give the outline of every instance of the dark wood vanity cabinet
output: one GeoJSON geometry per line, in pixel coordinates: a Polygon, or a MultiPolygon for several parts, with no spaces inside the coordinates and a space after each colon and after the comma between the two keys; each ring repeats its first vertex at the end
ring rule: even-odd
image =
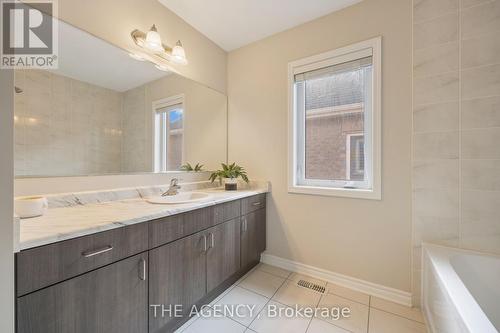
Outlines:
{"type": "Polygon", "coordinates": [[[207,294],[213,290],[223,282],[237,272],[240,268],[240,246],[241,242],[240,237],[240,218],[232,220],[207,230],[208,241],[207,260],[207,294]]]}
{"type": "Polygon", "coordinates": [[[147,277],[148,255],[146,252],[82,275],[30,294],[17,298],[17,333],[108,333],[112,332],[131,333],[146,333],[148,329],[148,319],[146,309],[148,305],[148,286],[147,277]]]}
{"type": "Polygon", "coordinates": [[[150,332],[168,332],[176,328],[191,311],[193,305],[197,304],[225,281],[240,271],[240,218],[234,219],[160,247],[150,251],[150,257],[149,298],[151,307],[149,313],[149,322],[150,332]],[[177,314],[183,317],[176,316],[176,305],[180,306],[177,314]]]}
{"type": "Polygon", "coordinates": [[[196,303],[206,295],[206,261],[205,250],[208,245],[205,233],[201,232],[149,251],[150,253],[149,280],[149,332],[162,332],[169,328],[173,328],[180,319],[174,316],[174,305],[180,305],[184,316],[189,306],[196,303]],[[157,308],[155,312],[151,306],[157,308]]]}
{"type": "Polygon", "coordinates": [[[266,222],[265,209],[261,209],[250,213],[242,217],[241,248],[241,263],[242,267],[252,267],[260,261],[260,255],[266,248],[265,242],[266,236],[266,222]]]}
{"type": "Polygon", "coordinates": [[[186,321],[193,305],[207,304],[227,287],[260,261],[260,255],[266,248],[265,194],[233,201],[148,222],[44,246],[24,251],[16,255],[17,307],[17,333],[149,333],[171,332],[186,321]],[[179,310],[182,317],[171,316],[176,312],[175,304],[179,310]]]}
{"type": "Polygon", "coordinates": [[[242,216],[241,237],[241,265],[243,268],[247,267],[251,267],[260,261],[260,254],[266,250],[266,222],[265,195],[259,195],[248,198],[242,199],[242,212],[247,213],[242,216]]]}

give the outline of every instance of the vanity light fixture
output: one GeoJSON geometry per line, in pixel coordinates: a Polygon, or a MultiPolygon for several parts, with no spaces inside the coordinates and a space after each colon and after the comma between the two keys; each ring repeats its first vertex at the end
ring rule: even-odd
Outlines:
{"type": "Polygon", "coordinates": [[[130,56],[135,59],[141,61],[148,61],[154,63],[158,69],[165,71],[169,71],[168,65],[164,62],[182,65],[187,65],[188,63],[184,49],[180,40],[176,44],[173,48],[168,46],[163,43],[155,25],[153,25],[150,30],[146,33],[136,29],[131,32],[131,36],[135,44],[140,47],[142,52],[144,52],[146,56],[135,53],[130,53],[130,56]]]}
{"type": "Polygon", "coordinates": [[[160,65],[156,64],[155,66],[158,70],[167,72],[171,70],[166,66],[162,65],[160,65]]]}
{"type": "Polygon", "coordinates": [[[134,59],[140,61],[145,61],[148,59],[146,59],[142,56],[138,54],[134,53],[129,53],[129,56],[134,59]]]}

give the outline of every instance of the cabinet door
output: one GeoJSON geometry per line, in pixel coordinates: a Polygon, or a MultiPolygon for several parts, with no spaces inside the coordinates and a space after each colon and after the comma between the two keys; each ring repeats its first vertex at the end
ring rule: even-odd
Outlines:
{"type": "Polygon", "coordinates": [[[17,299],[17,333],[123,333],[147,333],[147,267],[148,261],[147,252],[118,262],[22,297],[17,299]]]}
{"type": "Polygon", "coordinates": [[[240,269],[240,217],[229,221],[207,230],[208,241],[207,262],[207,292],[211,291],[240,269]]]}
{"type": "Polygon", "coordinates": [[[149,311],[149,328],[151,333],[167,331],[175,326],[181,318],[174,317],[174,305],[182,306],[182,315],[189,314],[192,305],[201,299],[206,293],[206,260],[205,251],[208,247],[206,233],[199,233],[176,241],[150,251],[149,290],[149,298],[150,306],[158,306],[156,315],[151,307],[149,311]],[[171,308],[172,312],[164,312],[171,308]]]}
{"type": "Polygon", "coordinates": [[[265,209],[260,209],[250,213],[242,217],[241,246],[241,267],[245,268],[254,265],[260,261],[260,254],[266,249],[266,213],[265,209]]]}

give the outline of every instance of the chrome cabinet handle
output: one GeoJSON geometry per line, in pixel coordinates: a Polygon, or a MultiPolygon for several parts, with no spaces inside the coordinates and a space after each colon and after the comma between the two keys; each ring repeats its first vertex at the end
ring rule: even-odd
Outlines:
{"type": "Polygon", "coordinates": [[[82,252],[82,256],[86,257],[84,258],[89,258],[94,256],[108,252],[112,250],[113,250],[113,246],[109,245],[105,247],[100,249],[89,251],[82,252]]]}
{"type": "Polygon", "coordinates": [[[207,243],[207,237],[206,235],[202,235],[204,244],[203,251],[204,252],[206,252],[208,250],[207,243]]]}
{"type": "Polygon", "coordinates": [[[215,246],[215,240],[214,235],[213,233],[209,233],[210,239],[210,247],[208,248],[214,248],[215,246]]]}
{"type": "Polygon", "coordinates": [[[261,202],[256,202],[251,204],[254,206],[260,206],[261,204],[261,202]]]}
{"type": "Polygon", "coordinates": [[[140,267],[139,278],[143,281],[145,281],[147,279],[147,275],[146,268],[147,270],[146,264],[146,260],[142,258],[140,260],[140,267]]]}
{"type": "Polygon", "coordinates": [[[245,232],[247,231],[247,221],[245,217],[242,222],[243,222],[242,231],[245,232]]]}

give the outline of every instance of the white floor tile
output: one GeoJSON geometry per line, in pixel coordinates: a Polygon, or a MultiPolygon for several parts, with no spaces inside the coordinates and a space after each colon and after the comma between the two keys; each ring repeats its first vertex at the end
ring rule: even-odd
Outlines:
{"type": "Polygon", "coordinates": [[[226,313],[227,316],[240,323],[248,327],[252,321],[263,308],[270,299],[246,289],[239,287],[235,287],[215,304],[214,308],[223,310],[223,308],[233,310],[233,313],[226,313]],[[239,305],[245,305],[238,308],[234,307],[239,305]]]}
{"type": "Polygon", "coordinates": [[[370,300],[370,296],[366,294],[347,288],[332,283],[328,283],[326,288],[328,293],[337,295],[366,305],[369,305],[370,300]]]}
{"type": "Polygon", "coordinates": [[[374,308],[388,312],[416,321],[423,323],[425,322],[421,311],[419,308],[409,307],[385,300],[376,297],[372,297],[370,305],[373,309],[374,308]]]}
{"type": "Polygon", "coordinates": [[[350,313],[349,317],[345,317],[333,318],[335,317],[325,318],[321,317],[332,324],[340,327],[355,333],[367,333],[369,307],[363,304],[332,294],[324,294],[318,306],[320,309],[325,308],[337,310],[337,313],[344,308],[350,308],[350,313]]]}
{"type": "Polygon", "coordinates": [[[298,282],[299,280],[303,280],[317,284],[321,286],[326,286],[327,282],[319,279],[315,278],[302,274],[296,273],[292,273],[289,277],[288,279],[293,280],[291,281],[298,282]]]}
{"type": "Polygon", "coordinates": [[[293,272],[284,269],[266,264],[262,264],[258,266],[258,269],[271,274],[284,278],[288,278],[292,273],[293,272]]]}
{"type": "Polygon", "coordinates": [[[331,324],[325,321],[315,318],[314,318],[310,324],[307,333],[350,333],[350,332],[339,327],[331,324]]]}
{"type": "Polygon", "coordinates": [[[255,270],[248,276],[244,280],[240,282],[239,286],[250,290],[269,298],[271,298],[278,289],[283,283],[285,279],[273,275],[259,270],[255,270]]]}
{"type": "Polygon", "coordinates": [[[191,318],[174,332],[176,333],[180,333],[187,329],[188,325],[189,326],[197,320],[199,318],[196,316],[194,316],[191,318]]]}
{"type": "MultiPolygon", "coordinates": [[[[253,331],[260,333],[275,333],[279,332],[296,333],[305,333],[311,318],[295,317],[297,316],[288,317],[284,315],[276,317],[273,315],[279,313],[278,311],[286,309],[287,307],[281,304],[271,301],[263,310],[252,323],[250,327],[253,331]]],[[[293,313],[293,311],[289,311],[289,313],[293,313]]],[[[290,308],[288,309],[292,310],[294,309],[290,308]]]]}
{"type": "Polygon", "coordinates": [[[370,333],[423,333],[427,332],[424,324],[395,315],[387,312],[372,308],[370,310],[369,330],[367,331],[370,333]]]}
{"type": "Polygon", "coordinates": [[[218,333],[222,332],[227,333],[241,333],[245,331],[246,327],[228,318],[215,318],[211,317],[209,318],[201,317],[185,329],[182,333],[218,333]]]}
{"type": "Polygon", "coordinates": [[[221,299],[233,289],[238,285],[234,284],[225,290],[212,301],[209,305],[211,306],[218,303],[221,299]]]}
{"type": "Polygon", "coordinates": [[[297,286],[296,282],[288,280],[281,286],[273,297],[273,301],[274,300],[286,305],[293,306],[297,305],[315,308],[320,300],[322,294],[302,287],[297,286]]]}

